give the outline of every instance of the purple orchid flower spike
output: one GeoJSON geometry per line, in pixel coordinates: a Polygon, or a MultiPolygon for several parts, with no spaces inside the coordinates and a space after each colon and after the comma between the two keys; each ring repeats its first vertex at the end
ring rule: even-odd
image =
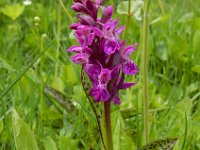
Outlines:
{"type": "Polygon", "coordinates": [[[128,88],[135,85],[135,82],[129,83],[125,82],[125,76],[130,75],[134,75],[138,73],[138,69],[135,63],[130,59],[130,55],[136,50],[137,44],[125,46],[125,41],[121,41],[119,37],[123,31],[125,26],[117,27],[119,20],[120,19],[112,20],[113,11],[113,7],[111,6],[106,7],[102,6],[102,0],[96,0],[95,2],[91,0],[74,0],[74,4],[72,5],[72,9],[77,13],[78,23],[74,23],[69,27],[73,30],[75,30],[75,35],[80,46],[73,46],[68,49],[67,52],[76,54],[70,58],[74,63],[82,65],[84,69],[92,83],[92,87],[90,90],[90,94],[96,102],[102,102],[111,101],[118,105],[120,104],[119,91],[128,88]],[[99,19],[97,15],[101,8],[102,15],[99,19]]]}

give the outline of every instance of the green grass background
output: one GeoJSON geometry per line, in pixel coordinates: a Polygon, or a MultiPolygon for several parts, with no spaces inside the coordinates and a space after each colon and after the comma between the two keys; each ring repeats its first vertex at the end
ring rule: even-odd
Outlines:
{"type": "MultiPolygon", "coordinates": [[[[70,8],[72,0],[63,0],[64,8],[60,5],[59,0],[34,0],[30,6],[23,6],[22,1],[16,0],[0,0],[0,7],[0,120],[0,150],[34,150],[39,149],[52,150],[101,149],[102,145],[100,140],[95,118],[89,103],[83,91],[80,80],[80,73],[81,67],[72,63],[66,53],[66,49],[76,43],[69,28],[72,19],[76,21],[75,13],[70,8]],[[41,21],[34,21],[35,16],[39,17],[41,21]]],[[[174,149],[177,150],[200,150],[200,33],[200,0],[159,0],[161,1],[153,0],[150,9],[149,56],[148,75],[150,118],[150,142],[160,139],[179,137],[179,139],[174,149]]],[[[134,87],[125,91],[120,92],[121,102],[120,106],[112,106],[112,123],[114,146],[115,150],[121,150],[134,149],[143,145],[142,102],[142,78],[141,73],[135,77],[128,77],[127,81],[135,81],[139,83],[134,87]]],[[[127,34],[125,38],[128,44],[137,42],[139,46],[138,50],[132,55],[132,59],[138,64],[139,69],[141,64],[142,22],[134,17],[131,17],[127,34]]],[[[105,5],[112,4],[115,8],[114,18],[120,18],[120,25],[126,24],[127,15],[117,13],[117,8],[122,0],[109,0],[104,3],[105,5]]]]}

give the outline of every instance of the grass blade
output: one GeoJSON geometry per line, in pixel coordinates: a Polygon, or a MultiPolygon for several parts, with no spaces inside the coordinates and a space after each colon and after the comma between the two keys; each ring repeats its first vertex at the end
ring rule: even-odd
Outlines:
{"type": "Polygon", "coordinates": [[[14,86],[23,76],[33,65],[44,53],[54,41],[56,39],[54,39],[42,50],[44,51],[41,51],[39,55],[24,69],[16,78],[7,88],[3,94],[1,95],[1,99],[3,99],[3,98],[14,86]]]}

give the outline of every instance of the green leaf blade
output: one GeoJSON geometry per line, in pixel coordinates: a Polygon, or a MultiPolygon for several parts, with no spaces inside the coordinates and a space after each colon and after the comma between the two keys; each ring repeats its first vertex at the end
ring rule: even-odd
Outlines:
{"type": "Polygon", "coordinates": [[[9,17],[13,20],[15,20],[23,13],[25,6],[20,4],[15,4],[13,5],[7,5],[2,9],[2,13],[7,16],[9,17]]]}
{"type": "Polygon", "coordinates": [[[35,137],[34,133],[32,131],[28,125],[28,124],[25,123],[19,116],[16,110],[14,109],[13,108],[12,116],[12,120],[13,132],[14,136],[15,144],[17,150],[39,150],[35,137]]]}

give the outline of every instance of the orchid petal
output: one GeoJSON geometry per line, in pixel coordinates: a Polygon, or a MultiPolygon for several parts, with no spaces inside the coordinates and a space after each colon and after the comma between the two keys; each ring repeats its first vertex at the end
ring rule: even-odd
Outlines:
{"type": "Polygon", "coordinates": [[[101,83],[106,84],[111,80],[111,70],[107,69],[102,69],[101,72],[98,77],[101,83]]]}
{"type": "Polygon", "coordinates": [[[116,34],[121,34],[125,28],[125,26],[120,26],[122,27],[117,28],[115,31],[116,34]]]}
{"type": "Polygon", "coordinates": [[[96,0],[96,4],[99,6],[102,5],[102,0],[96,0]]]}
{"type": "Polygon", "coordinates": [[[91,45],[95,37],[95,34],[89,34],[86,39],[87,39],[86,43],[87,41],[87,45],[91,45]]]}
{"type": "Polygon", "coordinates": [[[130,45],[125,47],[123,54],[125,58],[131,57],[129,56],[133,53],[132,52],[136,50],[136,46],[137,46],[135,43],[134,45],[130,45]]]}
{"type": "Polygon", "coordinates": [[[112,22],[112,27],[111,25],[113,32],[119,22],[120,19],[117,19],[112,22]]]}
{"type": "Polygon", "coordinates": [[[120,49],[121,49],[125,46],[126,42],[125,40],[121,42],[120,45],[120,49]]]}
{"type": "Polygon", "coordinates": [[[100,36],[104,36],[103,35],[102,31],[98,28],[94,27],[92,27],[92,29],[95,34],[96,35],[102,37],[100,36]]]}
{"type": "Polygon", "coordinates": [[[102,7],[102,15],[101,22],[104,23],[105,23],[110,20],[113,14],[113,10],[114,11],[112,6],[107,6],[109,7],[104,8],[106,7],[102,7]]]}
{"type": "Polygon", "coordinates": [[[132,86],[136,85],[137,83],[136,82],[132,82],[128,83],[127,82],[123,83],[123,85],[119,88],[122,89],[126,89],[131,87],[132,86]]]}
{"type": "Polygon", "coordinates": [[[67,51],[68,53],[72,53],[73,52],[78,53],[82,52],[82,47],[80,46],[71,46],[67,51]]]}
{"type": "Polygon", "coordinates": [[[91,64],[86,64],[84,67],[84,68],[88,75],[90,79],[93,83],[97,81],[98,75],[99,75],[101,71],[101,67],[97,65],[91,64]]]}
{"type": "Polygon", "coordinates": [[[88,57],[86,55],[82,54],[77,54],[69,58],[75,63],[80,64],[84,64],[88,62],[88,57]]]}
{"type": "Polygon", "coordinates": [[[114,104],[119,105],[120,103],[120,99],[118,94],[117,93],[114,97],[114,101],[113,99],[114,104]]]}
{"type": "Polygon", "coordinates": [[[119,65],[115,67],[112,69],[112,78],[114,78],[118,76],[120,71],[121,65],[119,65]]]}
{"type": "Polygon", "coordinates": [[[81,25],[78,23],[73,23],[72,25],[71,23],[70,29],[78,30],[76,29],[81,25]]]}
{"type": "Polygon", "coordinates": [[[90,0],[86,0],[86,6],[88,9],[89,10],[93,10],[95,6],[94,5],[92,1],[90,0]]]}
{"type": "Polygon", "coordinates": [[[123,65],[122,69],[124,74],[126,74],[133,75],[138,73],[138,69],[136,65],[133,61],[127,60],[129,61],[126,61],[123,65]]]}
{"type": "Polygon", "coordinates": [[[92,53],[92,49],[91,49],[87,47],[86,47],[81,51],[84,53],[90,55],[92,53]]]}
{"type": "Polygon", "coordinates": [[[116,41],[114,41],[108,40],[110,41],[106,41],[104,47],[104,52],[109,55],[115,53],[116,49],[117,49],[117,45],[116,41]]]}
{"type": "Polygon", "coordinates": [[[90,14],[95,21],[97,18],[97,7],[96,7],[94,2],[90,0],[86,0],[86,4],[85,2],[87,8],[90,12],[90,14]]]}
{"type": "Polygon", "coordinates": [[[94,25],[95,23],[94,19],[92,17],[84,15],[78,15],[78,18],[81,23],[85,25],[94,25]]]}
{"type": "Polygon", "coordinates": [[[77,12],[88,13],[88,11],[86,7],[85,8],[84,4],[77,2],[73,4],[71,8],[75,11],[77,12]]]}
{"type": "Polygon", "coordinates": [[[102,101],[108,101],[110,97],[110,95],[105,86],[103,85],[99,85],[97,86],[93,86],[90,91],[90,93],[94,98],[97,102],[102,101]]]}

